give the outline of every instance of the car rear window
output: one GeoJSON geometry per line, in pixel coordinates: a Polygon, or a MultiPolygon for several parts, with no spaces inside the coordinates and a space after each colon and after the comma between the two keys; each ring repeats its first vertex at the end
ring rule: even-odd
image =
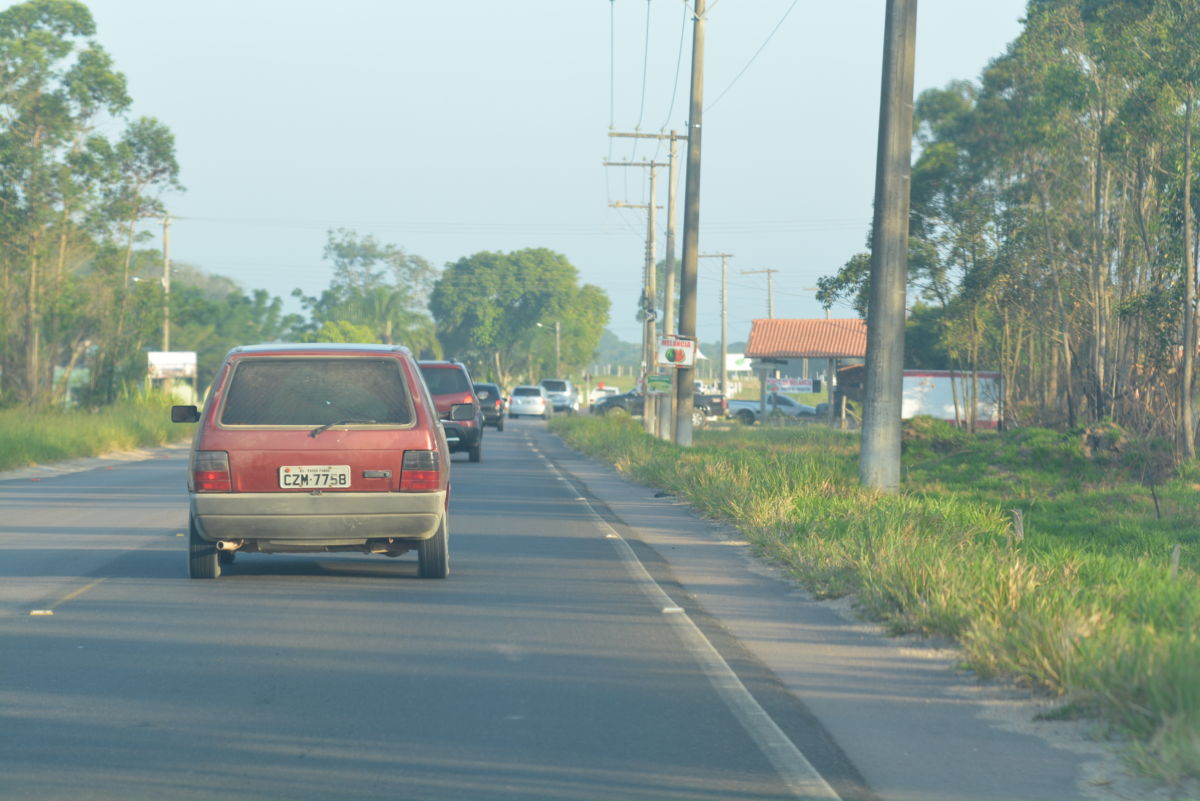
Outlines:
{"type": "Polygon", "coordinates": [[[475,390],[477,397],[481,400],[489,400],[498,397],[498,392],[491,387],[484,385],[475,385],[475,390]]]}
{"type": "Polygon", "coordinates": [[[514,396],[540,396],[541,392],[539,388],[533,387],[518,387],[513,391],[514,396]]]}
{"type": "Polygon", "coordinates": [[[412,413],[403,376],[397,363],[390,359],[350,358],[272,358],[268,359],[243,359],[237,365],[227,392],[220,422],[225,425],[280,425],[317,426],[348,420],[404,425],[412,423],[412,413]]]}
{"type": "Polygon", "coordinates": [[[464,370],[453,367],[440,367],[428,365],[422,365],[421,370],[430,393],[436,395],[471,392],[472,387],[464,370]]]}
{"type": "Polygon", "coordinates": [[[553,392],[567,392],[566,381],[560,381],[548,380],[542,382],[542,386],[548,391],[553,392]]]}

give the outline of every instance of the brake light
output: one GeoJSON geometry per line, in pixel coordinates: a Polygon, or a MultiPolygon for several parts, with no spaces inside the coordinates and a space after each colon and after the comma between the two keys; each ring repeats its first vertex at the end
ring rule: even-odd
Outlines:
{"type": "Polygon", "coordinates": [[[440,453],[435,450],[412,450],[405,451],[402,462],[402,469],[399,487],[401,491],[423,491],[438,490],[440,486],[440,453]]]}
{"type": "Polygon", "coordinates": [[[494,403],[495,408],[497,409],[501,409],[502,407],[502,403],[501,399],[497,398],[494,403]]]}
{"type": "Polygon", "coordinates": [[[198,451],[193,455],[192,465],[193,487],[196,492],[230,492],[232,486],[227,452],[213,451],[198,451]]]}

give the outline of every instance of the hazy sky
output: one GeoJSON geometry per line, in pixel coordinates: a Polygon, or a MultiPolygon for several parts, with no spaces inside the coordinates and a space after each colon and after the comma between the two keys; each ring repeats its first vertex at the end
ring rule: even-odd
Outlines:
{"type": "MultiPolygon", "coordinates": [[[[331,269],[321,256],[327,228],[348,227],[402,247],[439,267],[477,251],[546,247],[565,254],[586,281],[604,288],[613,302],[610,329],[629,342],[641,340],[634,314],[644,261],[645,211],[610,208],[610,202],[647,203],[647,175],[640,167],[604,168],[603,160],[666,160],[666,147],[608,138],[609,131],[686,131],[691,31],[684,0],[340,0],[333,2],[258,0],[91,0],[100,40],[128,78],[136,115],[156,116],[175,131],[185,193],[165,197],[173,216],[172,257],[284,297],[293,311],[292,288],[314,295],[328,284],[331,269]]],[[[885,0],[712,0],[707,24],[700,250],[735,254],[730,263],[730,336],[740,340],[767,310],[765,275],[741,275],[742,270],[774,269],[776,317],[823,317],[810,288],[862,248],[871,214],[885,0]]],[[[920,0],[916,89],[974,78],[1019,32],[1024,0],[920,0]]],[[[719,339],[720,260],[703,259],[700,266],[699,329],[704,341],[719,339]]],[[[665,171],[658,201],[666,204],[665,171]]]]}

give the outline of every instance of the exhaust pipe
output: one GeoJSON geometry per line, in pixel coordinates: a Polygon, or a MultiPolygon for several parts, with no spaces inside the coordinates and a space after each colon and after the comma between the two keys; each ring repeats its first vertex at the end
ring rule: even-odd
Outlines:
{"type": "Polygon", "coordinates": [[[244,545],[244,541],[236,541],[218,540],[216,543],[216,547],[218,551],[235,551],[239,549],[244,545]]]}

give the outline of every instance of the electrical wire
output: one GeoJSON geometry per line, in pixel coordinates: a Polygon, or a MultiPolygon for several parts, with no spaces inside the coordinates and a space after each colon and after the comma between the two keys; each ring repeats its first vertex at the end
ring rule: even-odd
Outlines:
{"type": "MultiPolygon", "coordinates": [[[[749,68],[767,45],[799,2],[799,0],[793,0],[792,3],[779,21],[772,30],[763,43],[755,52],[747,63],[742,69],[717,97],[710,104],[705,107],[704,111],[706,112],[713,108],[736,83],[749,68]]],[[[717,4],[715,1],[713,7],[717,4]]]]}
{"type": "MultiPolygon", "coordinates": [[[[683,11],[677,55],[677,60],[670,104],[664,123],[660,128],[660,133],[665,132],[669,126],[677,96],[681,71],[682,57],[686,37],[687,23],[689,16],[689,11],[687,0],[683,0],[682,6],[683,11]]],[[[662,145],[661,138],[657,143],[655,151],[651,161],[656,161],[662,145]]]]}
{"type": "MultiPolygon", "coordinates": [[[[610,0],[610,116],[609,131],[615,130],[615,0],[610,0]]],[[[611,160],[611,137],[610,142],[609,156],[611,160]]]]}
{"type": "MultiPolygon", "coordinates": [[[[645,100],[647,84],[651,20],[651,0],[646,0],[646,16],[642,81],[641,98],[638,121],[635,127],[635,132],[640,132],[645,110],[645,100]]],[[[637,145],[640,140],[635,138],[632,152],[636,156],[637,145]]]]}

